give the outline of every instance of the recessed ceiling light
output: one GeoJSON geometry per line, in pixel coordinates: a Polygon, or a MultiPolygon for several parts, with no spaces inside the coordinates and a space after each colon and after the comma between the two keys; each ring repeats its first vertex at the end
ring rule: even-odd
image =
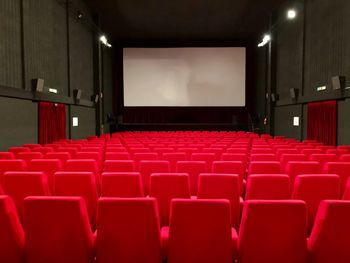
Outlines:
{"type": "Polygon", "coordinates": [[[292,9],[291,9],[287,11],[287,17],[288,19],[292,19],[296,18],[297,14],[296,10],[292,9]]]}

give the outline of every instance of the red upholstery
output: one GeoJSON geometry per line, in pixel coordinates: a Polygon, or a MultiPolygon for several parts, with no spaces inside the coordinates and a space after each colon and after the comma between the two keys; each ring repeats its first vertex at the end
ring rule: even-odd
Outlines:
{"type": "Polygon", "coordinates": [[[274,201],[250,200],[245,202],[243,212],[238,243],[239,253],[239,263],[259,263],[263,262],[276,263],[306,263],[307,248],[306,243],[306,204],[302,201],[292,200],[274,201]]]}
{"type": "Polygon", "coordinates": [[[131,172],[129,173],[103,173],[101,177],[101,196],[108,197],[143,197],[144,195],[140,173],[131,172]]]}
{"type": "Polygon", "coordinates": [[[178,161],[186,161],[187,159],[186,153],[184,152],[175,152],[171,153],[164,153],[162,159],[168,161],[169,161],[170,169],[171,172],[176,172],[176,166],[178,161]]]}
{"type": "Polygon", "coordinates": [[[231,211],[231,223],[232,227],[238,229],[240,217],[240,180],[239,175],[235,174],[200,174],[199,179],[198,192],[197,199],[226,199],[230,201],[231,211]]]}
{"type": "Polygon", "coordinates": [[[104,163],[104,172],[134,172],[135,170],[135,162],[132,160],[106,160],[104,163]]]}
{"type": "Polygon", "coordinates": [[[94,173],[97,189],[100,189],[100,173],[97,162],[95,160],[89,159],[70,159],[72,160],[67,160],[66,165],[65,163],[64,171],[71,172],[90,172],[94,173]]]}
{"type": "Polygon", "coordinates": [[[15,206],[9,196],[0,196],[0,258],[0,262],[7,263],[25,263],[24,250],[24,233],[21,225],[17,215],[15,206]]]}
{"type": "Polygon", "coordinates": [[[0,160],[3,159],[15,159],[15,155],[11,152],[0,152],[0,160]]]}
{"type": "Polygon", "coordinates": [[[308,161],[308,156],[304,154],[282,154],[280,157],[280,161],[282,170],[285,171],[286,166],[288,162],[293,161],[308,161]]]}
{"type": "Polygon", "coordinates": [[[25,171],[27,168],[25,161],[21,160],[14,159],[6,160],[0,159],[0,183],[2,180],[2,176],[5,172],[10,171],[25,171]]]}
{"type": "Polygon", "coordinates": [[[310,258],[309,259],[309,263],[346,263],[350,262],[349,238],[350,234],[350,201],[344,201],[326,200],[321,202],[317,213],[315,222],[308,244],[310,258]]]}
{"type": "Polygon", "coordinates": [[[135,152],[133,156],[133,160],[135,161],[135,167],[137,172],[139,167],[139,162],[142,160],[159,160],[158,153],[152,152],[143,152],[145,153],[139,152],[135,152]]]}
{"type": "Polygon", "coordinates": [[[299,161],[301,162],[295,161],[291,161],[289,162],[288,162],[285,169],[285,173],[289,175],[291,184],[291,188],[292,186],[293,188],[295,177],[301,174],[317,174],[321,172],[320,166],[318,162],[310,161],[299,161]]]}
{"type": "Polygon", "coordinates": [[[348,149],[341,149],[337,148],[339,149],[329,149],[325,152],[328,154],[337,154],[335,155],[340,156],[344,154],[348,154],[350,153],[348,149]]]}
{"type": "Polygon", "coordinates": [[[95,176],[92,172],[56,172],[55,174],[54,195],[59,196],[78,196],[82,197],[85,201],[92,229],[95,229],[96,223],[96,215],[97,205],[98,193],[96,185],[95,176]]]}
{"type": "Polygon", "coordinates": [[[221,156],[221,160],[224,161],[241,161],[243,163],[244,167],[246,167],[247,161],[247,155],[242,153],[236,153],[238,154],[232,153],[223,153],[221,156]]]}
{"type": "Polygon", "coordinates": [[[106,152],[105,155],[105,160],[129,160],[130,158],[130,154],[127,152],[106,152]]]}
{"type": "Polygon", "coordinates": [[[186,154],[187,161],[188,160],[190,160],[193,152],[194,153],[195,153],[199,151],[198,148],[194,147],[179,147],[177,150],[180,152],[185,152],[186,154]]]}
{"type": "Polygon", "coordinates": [[[245,168],[243,163],[239,161],[214,161],[212,165],[212,173],[232,174],[238,174],[239,176],[240,182],[240,191],[243,192],[244,186],[245,173],[245,168]]]}
{"type": "Polygon", "coordinates": [[[280,162],[274,161],[258,161],[254,162],[250,162],[248,169],[248,175],[253,174],[277,174],[281,173],[281,167],[280,162]]]}
{"type": "Polygon", "coordinates": [[[46,175],[50,190],[53,191],[54,185],[54,173],[62,170],[62,164],[60,160],[56,159],[34,159],[29,162],[28,166],[28,170],[30,171],[39,172],[44,172],[46,175]]]}
{"type": "Polygon", "coordinates": [[[250,161],[277,161],[277,156],[274,154],[252,154],[250,158],[250,161]]]}
{"type": "Polygon", "coordinates": [[[312,154],[322,154],[323,152],[324,151],[320,149],[316,149],[312,148],[314,149],[305,149],[301,150],[301,154],[306,154],[304,155],[310,156],[312,154]]]}
{"type": "Polygon", "coordinates": [[[159,220],[156,205],[156,200],[152,198],[102,198],[99,201],[98,212],[97,247],[97,261],[100,263],[108,263],[112,262],[125,263],[162,263],[160,241],[159,220]]]}
{"type": "Polygon", "coordinates": [[[212,166],[213,161],[217,160],[216,159],[216,157],[215,153],[193,153],[191,157],[191,160],[194,161],[202,161],[206,162],[208,172],[210,170],[212,166]]]}
{"type": "MultiPolygon", "coordinates": [[[[340,156],[339,159],[341,162],[350,162],[350,154],[344,154],[340,156]]],[[[1,152],[0,155],[1,157],[1,152]]]]}
{"type": "Polygon", "coordinates": [[[75,154],[78,152],[78,148],[72,147],[61,147],[57,149],[56,148],[56,152],[69,152],[72,158],[74,158],[75,154]]]}
{"type": "Polygon", "coordinates": [[[251,154],[274,154],[274,151],[270,148],[252,148],[251,150],[251,154]]]}
{"type": "Polygon", "coordinates": [[[10,147],[8,150],[8,151],[13,153],[16,157],[18,153],[23,152],[29,152],[31,151],[29,147],[10,147]]]}
{"type": "Polygon", "coordinates": [[[54,152],[54,148],[52,147],[36,147],[31,151],[38,152],[39,152],[43,154],[44,156],[46,153],[53,152],[54,152]]]}
{"type": "Polygon", "coordinates": [[[169,220],[170,208],[171,200],[175,198],[191,198],[189,184],[189,179],[188,174],[182,173],[167,173],[169,174],[161,173],[153,173],[150,178],[150,189],[149,196],[157,199],[160,222],[161,226],[165,226],[169,225],[169,220]]]}
{"type": "Polygon", "coordinates": [[[323,169],[323,173],[331,174],[335,174],[339,175],[340,179],[340,185],[341,193],[343,193],[345,188],[346,183],[348,179],[350,176],[350,162],[327,162],[329,163],[325,163],[323,169]]]}
{"type": "Polygon", "coordinates": [[[67,160],[71,159],[71,156],[69,152],[49,152],[45,154],[44,158],[49,159],[57,159],[61,161],[62,165],[64,165],[65,164],[67,160]]]}
{"type": "Polygon", "coordinates": [[[287,148],[289,149],[283,148],[277,148],[276,151],[277,158],[280,160],[281,156],[285,154],[291,154],[296,155],[294,154],[299,154],[299,151],[297,149],[287,148]]]}
{"type": "Polygon", "coordinates": [[[337,162],[339,158],[338,157],[336,154],[312,154],[309,156],[309,160],[312,161],[316,161],[320,163],[321,167],[323,167],[324,163],[329,162],[337,162]]]}
{"type": "Polygon", "coordinates": [[[0,195],[4,195],[5,194],[1,185],[0,183],[0,195]]]}
{"type": "Polygon", "coordinates": [[[97,152],[83,152],[79,151],[79,153],[78,151],[74,157],[74,159],[92,159],[96,161],[99,167],[100,171],[102,171],[102,157],[101,153],[97,152]]]}
{"type": "Polygon", "coordinates": [[[221,155],[224,151],[224,149],[219,147],[212,147],[210,148],[203,148],[202,151],[204,153],[214,153],[216,157],[217,160],[219,160],[221,156],[221,155]]]}
{"type": "Polygon", "coordinates": [[[245,200],[259,199],[266,200],[281,200],[290,198],[290,180],[288,175],[282,174],[253,174],[247,177],[247,181],[245,197],[245,200]]]}
{"type": "Polygon", "coordinates": [[[190,187],[191,195],[197,195],[198,182],[198,178],[200,173],[206,173],[207,171],[207,166],[205,162],[203,161],[178,161],[177,164],[176,172],[181,173],[186,173],[189,175],[190,187]]]}
{"type": "Polygon", "coordinates": [[[23,147],[27,147],[31,149],[31,151],[34,151],[35,148],[41,147],[41,145],[39,144],[23,144],[23,147]]]}
{"type": "Polygon", "coordinates": [[[305,201],[307,207],[308,223],[308,231],[310,232],[316,215],[319,204],[322,200],[331,199],[340,199],[340,183],[339,176],[334,174],[310,174],[308,175],[298,175],[295,180],[294,185],[292,196],[293,199],[297,199],[305,201]]]}
{"type": "Polygon", "coordinates": [[[49,184],[48,186],[47,176],[42,172],[6,172],[3,176],[3,188],[4,192],[12,198],[16,206],[19,217],[21,220],[23,217],[23,202],[25,197],[36,195],[34,196],[45,196],[50,195],[49,184]]]}
{"type": "Polygon", "coordinates": [[[150,187],[150,177],[152,173],[166,173],[170,172],[169,162],[168,161],[146,160],[141,160],[139,164],[139,169],[141,176],[145,195],[148,195],[150,187]]]}
{"type": "Polygon", "coordinates": [[[235,251],[235,243],[232,239],[232,234],[230,220],[230,205],[228,200],[196,200],[174,199],[172,202],[170,220],[170,226],[168,231],[164,227],[162,235],[162,242],[164,245],[168,244],[168,263],[232,263],[235,251]]]}
{"type": "Polygon", "coordinates": [[[82,263],[93,262],[94,255],[93,253],[94,239],[89,222],[84,200],[80,197],[27,197],[24,201],[24,227],[26,235],[26,247],[27,263],[82,263]]]}
{"type": "Polygon", "coordinates": [[[38,152],[19,152],[21,153],[17,153],[17,159],[21,159],[27,162],[28,163],[33,159],[42,159],[44,157],[42,153],[38,152]]]}

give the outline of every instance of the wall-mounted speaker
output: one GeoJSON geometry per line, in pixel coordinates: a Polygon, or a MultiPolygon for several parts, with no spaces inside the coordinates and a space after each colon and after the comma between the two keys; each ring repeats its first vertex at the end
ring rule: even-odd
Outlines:
{"type": "Polygon", "coordinates": [[[332,88],[335,90],[344,89],[346,84],[346,80],[345,76],[334,76],[334,78],[333,76],[331,80],[332,86],[332,88]]]}
{"type": "Polygon", "coordinates": [[[44,80],[39,78],[37,79],[32,79],[32,90],[36,92],[43,92],[44,88],[44,80]]]}
{"type": "Polygon", "coordinates": [[[96,95],[92,95],[91,100],[92,101],[95,103],[98,103],[100,98],[99,95],[95,94],[96,95]]]}
{"type": "Polygon", "coordinates": [[[74,98],[77,102],[78,101],[81,99],[82,91],[81,89],[75,89],[73,90],[74,98]]]}
{"type": "Polygon", "coordinates": [[[299,90],[294,88],[291,88],[290,91],[290,97],[293,99],[297,99],[297,98],[299,94],[299,90]]]}

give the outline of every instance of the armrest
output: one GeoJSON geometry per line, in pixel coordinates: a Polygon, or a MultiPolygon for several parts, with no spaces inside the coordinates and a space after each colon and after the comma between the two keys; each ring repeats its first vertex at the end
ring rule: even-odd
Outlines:
{"type": "Polygon", "coordinates": [[[166,259],[168,254],[168,249],[169,233],[169,227],[162,227],[161,230],[161,253],[163,258],[166,259]]]}

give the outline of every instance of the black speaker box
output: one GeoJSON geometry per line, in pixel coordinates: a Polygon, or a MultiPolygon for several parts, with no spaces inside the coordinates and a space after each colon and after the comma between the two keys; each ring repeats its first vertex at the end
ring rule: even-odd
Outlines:
{"type": "Polygon", "coordinates": [[[346,80],[345,76],[334,76],[334,78],[333,76],[331,80],[332,86],[332,88],[335,90],[344,89],[346,84],[346,80]]]}
{"type": "Polygon", "coordinates": [[[32,79],[32,90],[36,92],[43,92],[44,88],[44,80],[39,78],[37,79],[32,79]]]}
{"type": "Polygon", "coordinates": [[[73,93],[74,95],[74,99],[78,101],[79,100],[81,99],[82,91],[81,89],[74,89],[73,93]]]}
{"type": "Polygon", "coordinates": [[[298,96],[298,91],[300,90],[293,88],[291,88],[290,91],[290,96],[292,99],[296,99],[298,96]]]}

